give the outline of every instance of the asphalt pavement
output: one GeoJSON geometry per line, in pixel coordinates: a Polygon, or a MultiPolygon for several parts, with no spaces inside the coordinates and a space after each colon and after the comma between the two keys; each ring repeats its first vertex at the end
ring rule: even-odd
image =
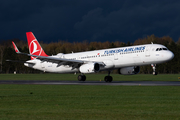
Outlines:
{"type": "Polygon", "coordinates": [[[180,86],[180,81],[112,81],[111,83],[107,83],[103,81],[86,81],[82,82],[78,81],[48,81],[40,80],[36,81],[32,80],[26,81],[28,80],[0,80],[0,84],[26,84],[43,85],[106,85],[123,86],[180,86]]]}

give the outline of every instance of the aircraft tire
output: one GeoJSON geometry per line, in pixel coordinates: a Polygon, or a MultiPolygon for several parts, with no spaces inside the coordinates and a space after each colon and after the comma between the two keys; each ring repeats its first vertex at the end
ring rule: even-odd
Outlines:
{"type": "Polygon", "coordinates": [[[86,76],[84,75],[79,75],[78,78],[79,81],[85,81],[86,80],[86,76]]]}
{"type": "Polygon", "coordinates": [[[105,76],[104,81],[107,82],[112,82],[113,79],[112,76],[105,76]]]}
{"type": "Polygon", "coordinates": [[[157,72],[153,72],[153,75],[157,75],[158,73],[157,72]]]}
{"type": "Polygon", "coordinates": [[[86,81],[86,77],[87,76],[83,75],[83,81],[86,81]]]}

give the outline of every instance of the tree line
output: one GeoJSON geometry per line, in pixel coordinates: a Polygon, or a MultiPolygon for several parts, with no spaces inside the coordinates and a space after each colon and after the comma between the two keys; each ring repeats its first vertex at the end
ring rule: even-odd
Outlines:
{"type": "MultiPolygon", "coordinates": [[[[63,53],[65,54],[67,53],[87,51],[95,50],[112,48],[129,46],[134,45],[149,44],[153,42],[155,44],[160,44],[165,45],[168,49],[174,53],[175,57],[170,61],[162,64],[158,64],[156,67],[157,72],[159,73],[168,74],[172,74],[179,73],[180,67],[180,39],[176,42],[174,42],[172,38],[168,36],[161,37],[157,37],[154,35],[150,35],[152,36],[148,36],[145,38],[141,38],[137,40],[133,43],[128,42],[126,43],[118,41],[112,42],[107,41],[105,42],[89,42],[86,40],[82,42],[73,42],[73,43],[65,41],[62,41],[47,43],[40,42],[41,45],[45,52],[49,55],[55,55],[59,53],[63,53]]],[[[15,70],[18,73],[41,73],[42,71],[35,70],[24,66],[22,62],[30,59],[30,57],[29,56],[21,55],[16,54],[13,47],[12,42],[13,41],[14,41],[21,52],[29,53],[27,42],[17,39],[13,39],[11,40],[5,40],[0,43],[0,73],[14,73],[15,70]],[[7,62],[8,59],[13,60],[17,60],[21,62],[7,62]]],[[[148,66],[141,66],[141,68],[140,73],[144,74],[148,74],[152,73],[152,69],[150,65],[148,66]]],[[[117,73],[116,69],[115,71],[114,69],[113,73],[117,73]]]]}

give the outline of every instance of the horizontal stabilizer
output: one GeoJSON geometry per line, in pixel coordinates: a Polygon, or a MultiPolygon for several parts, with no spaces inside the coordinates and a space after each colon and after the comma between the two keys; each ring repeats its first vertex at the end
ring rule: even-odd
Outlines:
{"type": "Polygon", "coordinates": [[[25,61],[13,60],[5,60],[8,62],[15,62],[22,63],[26,63],[30,64],[35,65],[35,63],[25,61]]]}

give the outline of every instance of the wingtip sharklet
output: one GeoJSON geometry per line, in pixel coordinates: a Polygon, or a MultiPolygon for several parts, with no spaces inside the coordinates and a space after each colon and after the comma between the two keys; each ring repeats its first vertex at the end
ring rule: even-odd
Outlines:
{"type": "Polygon", "coordinates": [[[13,46],[16,53],[20,53],[20,52],[15,43],[12,41],[13,46]]]}

